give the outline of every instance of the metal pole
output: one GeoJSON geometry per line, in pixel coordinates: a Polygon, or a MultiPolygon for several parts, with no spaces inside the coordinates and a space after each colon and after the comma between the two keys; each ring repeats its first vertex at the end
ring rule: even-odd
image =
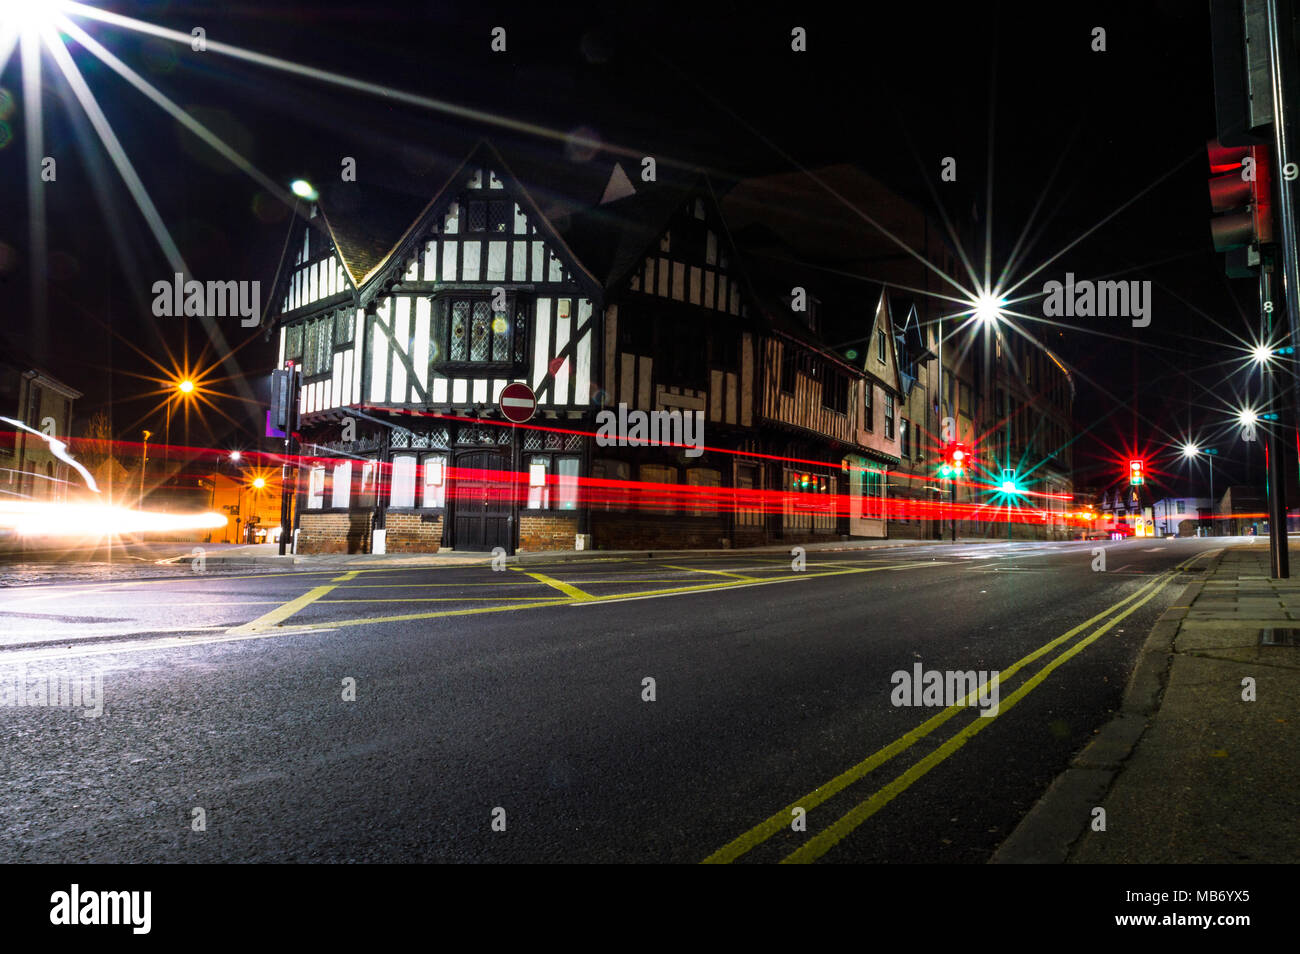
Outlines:
{"type": "Polygon", "coordinates": [[[1204,458],[1210,462],[1210,534],[1213,537],[1218,537],[1217,529],[1214,525],[1214,454],[1206,454],[1204,458]]]}
{"type": "MultiPolygon", "coordinates": [[[[1271,80],[1274,116],[1276,178],[1278,191],[1277,203],[1282,261],[1282,289],[1286,304],[1291,346],[1300,345],[1300,264],[1297,260],[1297,226],[1295,213],[1296,191],[1296,153],[1292,146],[1290,125],[1295,104],[1295,74],[1296,50],[1293,25],[1294,13],[1292,0],[1266,0],[1271,80]]],[[[1300,383],[1289,360],[1287,371],[1292,374],[1294,406],[1300,406],[1300,383]]]]}
{"type": "MultiPolygon", "coordinates": [[[[1282,453],[1280,436],[1283,432],[1287,415],[1279,410],[1279,419],[1265,446],[1267,463],[1266,481],[1270,535],[1270,565],[1272,578],[1289,579],[1289,560],[1286,509],[1285,460],[1282,453]]],[[[1273,317],[1272,296],[1273,255],[1267,253],[1261,262],[1260,277],[1260,306],[1263,329],[1262,341],[1269,347],[1273,346],[1273,317]]],[[[1271,357],[1261,368],[1261,377],[1264,390],[1264,408],[1271,410],[1275,397],[1274,370],[1271,357]]]]}
{"type": "Polygon", "coordinates": [[[296,497],[297,481],[297,464],[296,459],[299,449],[296,433],[299,426],[299,390],[300,373],[296,367],[291,371],[289,383],[288,436],[286,443],[286,459],[282,467],[281,490],[282,495],[281,508],[281,533],[278,551],[280,555],[285,555],[289,537],[292,533],[291,522],[291,493],[288,479],[291,464],[294,469],[294,480],[292,494],[296,497]]]}
{"type": "Polygon", "coordinates": [[[138,505],[138,509],[143,509],[143,493],[145,473],[147,465],[147,442],[152,433],[147,430],[143,432],[144,437],[143,444],[143,451],[141,468],[138,505]]]}

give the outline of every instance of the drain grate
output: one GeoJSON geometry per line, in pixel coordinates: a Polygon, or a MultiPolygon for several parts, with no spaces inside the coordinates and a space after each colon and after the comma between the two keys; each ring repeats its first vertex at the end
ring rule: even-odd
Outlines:
{"type": "Polygon", "coordinates": [[[1279,646],[1300,647],[1300,629],[1292,628],[1270,628],[1260,630],[1259,645],[1264,646],[1279,646]]]}

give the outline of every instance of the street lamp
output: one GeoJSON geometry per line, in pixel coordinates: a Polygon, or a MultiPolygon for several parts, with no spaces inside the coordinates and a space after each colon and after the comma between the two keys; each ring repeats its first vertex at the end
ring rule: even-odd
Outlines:
{"type": "MultiPolygon", "coordinates": [[[[169,394],[165,402],[166,416],[166,423],[164,457],[165,461],[164,470],[164,478],[165,480],[169,462],[171,406],[173,395],[169,394]]],[[[196,384],[191,378],[187,377],[173,382],[173,388],[181,397],[188,397],[196,391],[196,384]]]]}
{"type": "MultiPolygon", "coordinates": [[[[1189,461],[1204,452],[1209,469],[1209,476],[1211,521],[1210,525],[1211,535],[1215,535],[1213,522],[1214,516],[1215,499],[1213,491],[1213,456],[1217,451],[1210,449],[1202,449],[1194,443],[1188,443],[1182,446],[1182,453],[1189,461]]],[[[1242,414],[1248,413],[1254,415],[1254,411],[1249,411],[1242,414]]]]}

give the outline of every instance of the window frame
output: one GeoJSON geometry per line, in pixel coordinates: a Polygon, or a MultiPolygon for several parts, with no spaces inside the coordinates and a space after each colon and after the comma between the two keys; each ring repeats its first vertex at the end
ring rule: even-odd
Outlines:
{"type": "Polygon", "coordinates": [[[511,378],[523,373],[530,354],[536,304],[533,296],[508,290],[506,296],[506,315],[513,315],[507,359],[475,360],[471,358],[475,303],[484,302],[488,305],[488,321],[489,355],[491,355],[496,335],[491,326],[497,313],[491,309],[493,295],[489,289],[477,290],[448,289],[430,297],[430,371],[441,377],[511,378]],[[453,327],[453,308],[460,301],[468,304],[465,348],[467,357],[450,359],[453,327]],[[522,331],[518,327],[521,317],[524,324],[522,331]]]}

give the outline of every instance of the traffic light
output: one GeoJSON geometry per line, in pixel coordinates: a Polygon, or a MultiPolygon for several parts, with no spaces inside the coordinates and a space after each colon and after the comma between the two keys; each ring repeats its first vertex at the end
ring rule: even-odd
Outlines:
{"type": "Polygon", "coordinates": [[[1211,233],[1216,251],[1227,252],[1226,264],[1229,277],[1250,277],[1255,273],[1249,269],[1259,263],[1259,245],[1273,242],[1273,230],[1270,199],[1271,189],[1271,163],[1266,146],[1225,147],[1216,140],[1207,142],[1207,153],[1212,176],[1208,182],[1212,209],[1217,214],[1211,221],[1211,233]]]}
{"type": "Polygon", "coordinates": [[[1143,485],[1145,482],[1145,461],[1140,459],[1135,459],[1129,461],[1130,485],[1134,486],[1143,485]]]}
{"type": "Polygon", "coordinates": [[[298,411],[298,388],[300,384],[296,369],[272,370],[271,405],[269,423],[279,431],[287,435],[299,428],[298,411]]]}
{"type": "Polygon", "coordinates": [[[953,442],[942,446],[942,461],[939,471],[940,477],[947,479],[961,477],[969,463],[969,452],[964,443],[958,442],[953,442]]]}

